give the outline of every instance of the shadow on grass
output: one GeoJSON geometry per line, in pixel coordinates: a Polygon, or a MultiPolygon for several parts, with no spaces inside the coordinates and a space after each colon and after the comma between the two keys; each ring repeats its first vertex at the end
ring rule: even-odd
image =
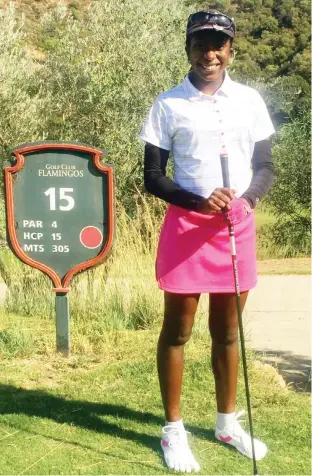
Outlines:
{"type": "Polygon", "coordinates": [[[257,357],[263,362],[276,367],[286,383],[294,390],[298,392],[305,392],[309,393],[311,390],[311,360],[306,357],[294,354],[291,352],[285,352],[274,350],[269,350],[258,350],[255,352],[257,357]]]}
{"type": "MultiPolygon", "coordinates": [[[[86,450],[95,452],[97,455],[106,456],[110,458],[115,458],[119,463],[123,460],[128,463],[129,461],[121,456],[120,453],[114,454],[111,450],[107,451],[102,450],[80,442],[74,441],[70,441],[66,439],[62,438],[58,438],[54,436],[47,434],[42,434],[44,433],[34,431],[27,428],[22,428],[16,424],[12,424],[6,421],[6,426],[19,431],[21,430],[26,431],[31,435],[35,436],[39,436],[42,438],[46,438],[53,441],[61,444],[65,443],[69,445],[82,448],[86,450]]],[[[152,465],[144,460],[140,461],[134,461],[137,465],[154,469],[159,471],[159,466],[152,465]]],[[[161,453],[160,451],[156,451],[156,453],[161,453]]]]}
{"type": "MultiPolygon", "coordinates": [[[[131,441],[144,445],[152,449],[158,454],[162,454],[160,447],[160,437],[137,432],[132,430],[122,428],[122,423],[117,424],[110,422],[104,420],[106,418],[111,420],[111,417],[127,419],[139,423],[148,423],[163,426],[164,422],[163,418],[149,412],[143,412],[129,408],[125,406],[76,400],[70,400],[50,394],[41,390],[28,390],[8,385],[0,384],[0,415],[11,414],[21,414],[33,417],[47,418],[61,424],[67,424],[104,434],[131,441]]],[[[214,437],[214,431],[211,429],[205,429],[187,425],[187,429],[193,433],[199,438],[212,441],[216,441],[214,437]]]]}

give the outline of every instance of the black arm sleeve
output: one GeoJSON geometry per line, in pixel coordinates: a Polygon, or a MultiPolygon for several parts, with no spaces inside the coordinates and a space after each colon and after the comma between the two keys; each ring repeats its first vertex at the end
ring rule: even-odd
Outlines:
{"type": "Polygon", "coordinates": [[[269,140],[264,140],[255,143],[254,152],[252,158],[252,164],[253,176],[249,188],[243,193],[242,198],[245,198],[250,204],[253,209],[257,204],[268,192],[274,181],[274,168],[272,160],[272,156],[270,142],[269,140]]]}
{"type": "MultiPolygon", "coordinates": [[[[169,156],[169,151],[150,144],[146,143],[145,149],[144,166],[144,183],[147,191],[169,203],[184,208],[196,211],[198,206],[206,198],[183,189],[166,176],[166,168],[169,156]]],[[[263,198],[272,186],[274,179],[274,170],[272,160],[271,148],[269,140],[265,140],[256,143],[252,159],[253,176],[249,187],[242,196],[249,202],[253,209],[262,197],[263,198]]]]}
{"type": "Polygon", "coordinates": [[[196,210],[199,203],[206,198],[203,197],[183,189],[167,176],[166,178],[166,168],[169,156],[169,151],[158,147],[148,143],[146,143],[144,161],[144,182],[146,190],[157,197],[162,199],[168,203],[187,209],[196,210]]]}

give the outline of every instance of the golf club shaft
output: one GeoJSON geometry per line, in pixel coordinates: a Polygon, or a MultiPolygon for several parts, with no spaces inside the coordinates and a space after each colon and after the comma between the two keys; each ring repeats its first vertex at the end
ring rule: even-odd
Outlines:
{"type": "MultiPolygon", "coordinates": [[[[239,286],[238,272],[236,254],[234,226],[231,224],[228,225],[229,233],[231,250],[233,270],[235,286],[236,299],[238,318],[240,339],[241,343],[241,348],[243,367],[246,394],[247,406],[250,430],[251,442],[252,446],[253,466],[254,475],[258,476],[255,454],[253,430],[251,411],[250,397],[248,380],[246,355],[245,346],[243,326],[241,304],[239,286]]],[[[221,154],[220,157],[224,187],[230,188],[228,164],[228,158],[227,154],[221,154]]]]}

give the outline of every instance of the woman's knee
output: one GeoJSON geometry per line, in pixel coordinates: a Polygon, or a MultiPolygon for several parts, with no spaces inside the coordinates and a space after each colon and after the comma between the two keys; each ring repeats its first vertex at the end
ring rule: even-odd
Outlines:
{"type": "Polygon", "coordinates": [[[191,330],[187,331],[189,332],[182,331],[178,329],[177,332],[169,331],[163,328],[161,333],[163,338],[166,340],[167,345],[174,346],[181,346],[186,344],[189,340],[191,336],[191,330]]]}
{"type": "MultiPolygon", "coordinates": [[[[209,304],[209,328],[212,341],[217,344],[226,345],[230,345],[235,344],[238,340],[238,328],[239,326],[238,321],[236,297],[235,294],[211,294],[209,304]]],[[[243,292],[241,295],[241,308],[243,309],[249,292],[243,292]]]]}
{"type": "Polygon", "coordinates": [[[210,331],[212,342],[215,344],[227,346],[233,345],[233,344],[237,343],[238,339],[238,327],[231,327],[229,328],[224,328],[220,330],[212,332],[210,331]]]}
{"type": "Polygon", "coordinates": [[[162,335],[165,339],[168,345],[177,346],[183,345],[187,343],[191,336],[194,320],[194,314],[178,314],[166,313],[163,323],[162,330],[162,335]]]}
{"type": "Polygon", "coordinates": [[[179,295],[167,293],[165,295],[165,312],[162,330],[162,335],[167,341],[168,345],[179,346],[186,344],[189,340],[191,336],[196,311],[199,298],[199,295],[179,295]]]}

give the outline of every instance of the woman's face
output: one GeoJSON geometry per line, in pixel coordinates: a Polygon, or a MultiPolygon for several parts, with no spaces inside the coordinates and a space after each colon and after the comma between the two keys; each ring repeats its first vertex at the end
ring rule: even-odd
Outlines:
{"type": "Polygon", "coordinates": [[[191,64],[193,72],[198,76],[200,80],[207,82],[223,80],[225,70],[229,63],[231,55],[231,49],[230,38],[226,35],[222,33],[209,30],[210,31],[205,30],[192,35],[187,52],[188,58],[191,64]]]}

